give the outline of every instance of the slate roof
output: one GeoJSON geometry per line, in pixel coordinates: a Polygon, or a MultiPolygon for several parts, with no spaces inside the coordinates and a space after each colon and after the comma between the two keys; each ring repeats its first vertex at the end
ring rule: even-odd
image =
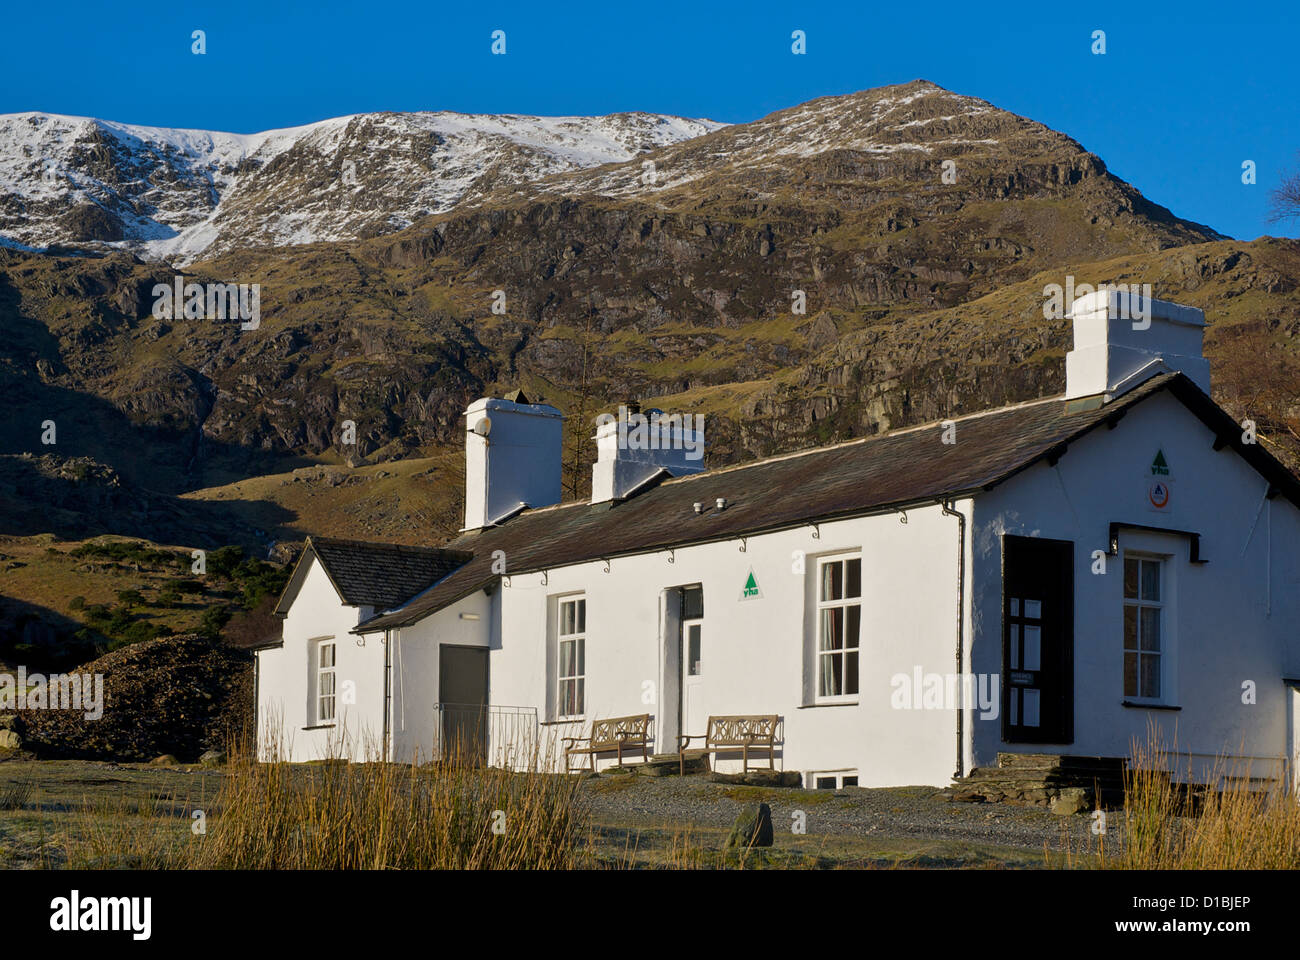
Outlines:
{"type": "Polygon", "coordinates": [[[308,558],[316,557],[345,604],[357,606],[368,605],[384,611],[408,600],[471,559],[470,554],[448,549],[410,546],[310,536],[275,610],[276,616],[285,616],[309,568],[308,558]]]}
{"type": "Polygon", "coordinates": [[[901,430],[836,445],[661,481],[626,501],[594,505],[583,500],[524,512],[500,526],[466,533],[447,546],[473,558],[400,608],[380,613],[353,630],[359,634],[410,624],[493,583],[492,552],[506,553],[507,573],[520,574],[581,562],[727,539],[973,494],[993,488],[1036,462],[1064,455],[1068,445],[1102,424],[1116,424],[1129,409],[1161,391],[1169,391],[1215,432],[1217,447],[1232,446],[1280,492],[1300,508],[1300,481],[1259,445],[1242,445],[1240,427],[1189,379],[1175,372],[1156,376],[1105,405],[1099,397],[1068,401],[1058,397],[955,418],[957,443],[942,444],[940,424],[901,430]],[[728,500],[722,512],[713,507],[718,497],[728,500]],[[694,502],[706,504],[703,514],[694,513],[694,502]]]}

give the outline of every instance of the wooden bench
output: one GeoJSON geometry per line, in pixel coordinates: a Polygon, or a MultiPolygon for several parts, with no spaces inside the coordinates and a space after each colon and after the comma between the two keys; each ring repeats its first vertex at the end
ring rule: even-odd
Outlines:
{"type": "Polygon", "coordinates": [[[621,767],[625,750],[640,749],[643,761],[649,761],[649,734],[650,714],[593,720],[589,737],[563,738],[565,746],[566,773],[571,772],[570,755],[588,755],[590,759],[590,770],[595,771],[597,754],[615,752],[621,767]]]}
{"type": "Polygon", "coordinates": [[[770,769],[774,769],[775,745],[779,719],[778,715],[734,715],[730,716],[709,716],[706,735],[680,735],[678,739],[679,773],[684,775],[684,764],[687,752],[705,756],[738,749],[742,752],[745,770],[747,774],[751,750],[767,750],[770,769]],[[704,748],[689,749],[689,743],[697,739],[704,739],[704,748]]]}

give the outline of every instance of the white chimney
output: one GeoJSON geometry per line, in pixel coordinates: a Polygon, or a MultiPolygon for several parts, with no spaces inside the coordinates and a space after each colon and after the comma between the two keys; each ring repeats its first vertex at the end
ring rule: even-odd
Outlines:
{"type": "Polygon", "coordinates": [[[626,498],[663,469],[676,476],[703,471],[704,432],[702,415],[665,415],[656,410],[643,414],[620,406],[619,416],[606,415],[599,419],[595,436],[598,456],[593,466],[592,504],[626,498]]]}
{"type": "Polygon", "coordinates": [[[488,526],[511,515],[524,506],[536,508],[560,503],[561,497],[562,413],[552,406],[529,402],[520,391],[509,399],[482,398],[472,403],[466,411],[466,478],[465,529],[472,530],[488,526]]]}
{"type": "Polygon", "coordinates": [[[1074,347],[1066,356],[1066,400],[1103,394],[1105,402],[1142,383],[1157,373],[1180,370],[1208,395],[1210,391],[1210,367],[1202,352],[1205,322],[1202,310],[1122,290],[1102,289],[1075,300],[1072,307],[1074,347]]]}

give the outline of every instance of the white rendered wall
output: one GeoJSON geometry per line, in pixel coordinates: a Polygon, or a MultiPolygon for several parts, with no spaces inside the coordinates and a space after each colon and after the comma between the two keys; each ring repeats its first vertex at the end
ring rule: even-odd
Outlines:
{"type": "Polygon", "coordinates": [[[1214,434],[1174,398],[1162,393],[1130,410],[1113,430],[1101,427],[1070,447],[1054,469],[1041,463],[978,499],[975,506],[974,653],[977,671],[1000,671],[1001,641],[1000,537],[1002,533],[1070,540],[1075,542],[1074,743],[1068,746],[1000,745],[998,723],[976,725],[976,761],[991,765],[998,749],[1126,757],[1135,741],[1145,742],[1149,723],[1162,732],[1166,745],[1193,755],[1196,777],[1214,756],[1223,753],[1255,760],[1255,776],[1276,775],[1278,760],[1287,753],[1287,693],[1281,679],[1300,666],[1300,516],[1285,499],[1264,500],[1266,481],[1232,450],[1213,451],[1214,434]],[[1123,706],[1122,648],[1123,644],[1122,557],[1130,549],[1167,555],[1168,616],[1174,640],[1166,676],[1177,711],[1123,706]],[[1199,533],[1203,565],[1190,565],[1187,537],[1120,531],[1120,557],[1108,557],[1106,575],[1092,574],[1092,551],[1108,549],[1108,525],[1112,520],[1199,533]],[[1150,464],[1159,449],[1170,463],[1170,504],[1163,514],[1148,505],[1150,464]],[[1242,704],[1243,682],[1256,684],[1256,704],[1242,704]]]}
{"type": "Polygon", "coordinates": [[[412,625],[391,631],[393,688],[391,725],[392,759],[401,762],[426,762],[436,757],[438,744],[439,661],[441,644],[461,646],[487,646],[492,634],[497,601],[480,591],[412,625]]]}
{"type": "Polygon", "coordinates": [[[320,564],[313,559],[300,591],[283,622],[283,646],[260,651],[257,655],[259,758],[301,762],[339,755],[368,760],[379,757],[383,726],[383,645],[380,636],[357,637],[348,632],[357,625],[361,611],[343,604],[320,564]],[[309,653],[312,640],[333,636],[336,647],[336,719],[333,725],[319,726],[315,723],[315,705],[308,702],[312,668],[309,653]],[[271,739],[278,745],[278,752],[272,748],[271,739]]]}
{"type": "MultiPolygon", "coordinates": [[[[537,705],[547,736],[585,735],[592,719],[648,712],[656,716],[660,752],[675,751],[671,719],[658,714],[671,711],[675,669],[664,645],[677,643],[674,631],[662,629],[664,589],[700,583],[704,591],[703,693],[706,714],[780,714],[784,721],[784,750],[777,767],[805,772],[854,771],[862,785],[947,784],[956,766],[956,709],[894,709],[891,679],[896,674],[955,672],[957,569],[957,523],[933,505],[909,511],[907,524],[896,514],[822,524],[817,539],[812,526],[750,538],[743,553],[740,539],[686,548],[643,556],[613,559],[607,574],[602,561],[510,577],[501,590],[502,633],[491,654],[492,702],[537,705]],[[843,705],[816,705],[813,692],[817,556],[862,551],[863,587],[859,695],[843,705]],[[554,707],[554,609],[557,599],[577,592],[587,596],[586,713],[580,722],[551,723],[554,707]],[[758,599],[740,599],[751,567],[762,593],[758,599]],[[792,572],[794,552],[805,552],[805,573],[792,572]]],[[[739,769],[739,761],[723,761],[721,769],[739,769]]]]}

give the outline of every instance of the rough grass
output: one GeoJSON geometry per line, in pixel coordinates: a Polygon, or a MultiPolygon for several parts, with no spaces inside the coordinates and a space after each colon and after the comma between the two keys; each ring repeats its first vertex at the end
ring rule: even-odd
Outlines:
{"type": "MultiPolygon", "coordinates": [[[[21,782],[31,785],[21,809],[0,810],[0,868],[164,869],[227,868],[325,869],[458,867],[484,869],[821,869],[973,867],[1042,868],[1044,858],[1030,849],[946,839],[858,836],[777,829],[773,848],[745,851],[727,850],[727,828],[639,821],[593,822],[579,793],[579,777],[442,765],[417,768],[388,764],[354,764],[338,761],[304,764],[253,764],[237,760],[224,769],[109,764],[74,761],[0,763],[0,794],[21,782]],[[496,810],[502,810],[504,833],[492,832],[496,810]]],[[[621,789],[636,778],[630,776],[585,782],[585,788],[621,789]]]]}
{"type": "Polygon", "coordinates": [[[221,812],[205,843],[196,846],[190,865],[211,868],[256,869],[562,869],[576,867],[582,811],[575,794],[577,779],[528,771],[516,774],[451,762],[422,767],[384,763],[329,763],[307,767],[242,762],[228,772],[219,798],[221,812]]]}
{"type": "Polygon", "coordinates": [[[292,539],[295,533],[281,529],[285,511],[292,515],[291,526],[299,538],[309,532],[328,531],[331,536],[422,545],[428,545],[430,535],[454,533],[459,524],[463,483],[463,450],[448,448],[436,456],[384,462],[353,468],[340,465],[328,467],[338,481],[315,478],[313,470],[261,476],[183,494],[185,499],[220,502],[243,522],[269,530],[278,530],[292,539]]]}
{"type": "Polygon", "coordinates": [[[5,570],[6,593],[77,619],[81,612],[71,606],[72,597],[82,596],[85,607],[116,604],[118,591],[139,588],[148,599],[156,597],[157,591],[176,578],[176,569],[160,564],[144,564],[105,557],[75,555],[74,551],[104,540],[62,541],[48,533],[30,537],[7,537],[0,540],[0,553],[7,558],[6,565],[15,561],[20,565],[5,570]]]}
{"type": "Polygon", "coordinates": [[[1209,767],[1209,775],[1199,780],[1206,785],[1191,785],[1194,768],[1190,757],[1179,755],[1176,745],[1167,746],[1153,728],[1144,743],[1134,744],[1122,818],[1122,842],[1115,838],[1115,832],[1094,835],[1084,849],[1067,850],[1065,865],[1092,865],[1105,869],[1136,870],[1291,870],[1300,868],[1300,799],[1292,785],[1252,775],[1249,765],[1220,756],[1209,767]]]}
{"type": "MultiPolygon", "coordinates": [[[[1294,869],[1300,866],[1300,807],[1292,790],[1248,779],[1249,771],[1218,763],[1217,789],[1196,791],[1177,784],[1187,760],[1154,740],[1136,751],[1124,810],[1110,812],[1110,830],[1058,851],[955,839],[776,831],[772,848],[729,851],[726,828],[640,821],[594,822],[583,801],[580,777],[538,772],[545,764],[514,772],[452,762],[421,766],[333,761],[308,764],[252,763],[245,757],[220,770],[70,762],[7,762],[0,765],[0,868],[501,869],[856,869],[977,868],[1010,869],[1294,869]]],[[[723,787],[730,799],[751,803],[769,799],[766,787],[723,787]]],[[[635,779],[629,776],[588,783],[588,790],[622,791],[635,779]]],[[[832,792],[784,791],[780,798],[832,802],[832,792]]]]}

